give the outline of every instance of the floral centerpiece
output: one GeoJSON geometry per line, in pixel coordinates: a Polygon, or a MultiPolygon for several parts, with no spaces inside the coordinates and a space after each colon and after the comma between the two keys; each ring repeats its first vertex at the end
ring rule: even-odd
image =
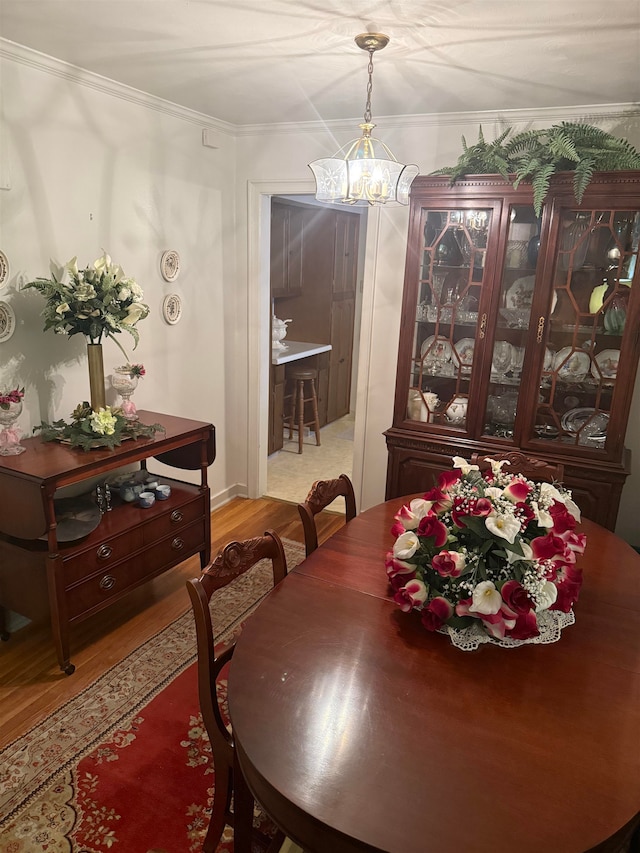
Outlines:
{"type": "Polygon", "coordinates": [[[21,432],[14,424],[21,414],[23,406],[24,388],[17,387],[8,391],[0,391],[0,456],[10,456],[19,455],[27,449],[20,444],[21,432]]]}
{"type": "Polygon", "coordinates": [[[146,425],[126,418],[121,409],[107,406],[96,411],[86,401],[79,404],[72,414],[72,421],[68,424],[63,420],[54,421],[52,424],[44,423],[34,428],[34,432],[40,432],[45,441],[58,440],[63,441],[74,447],[79,447],[87,451],[94,448],[101,447],[112,449],[128,438],[153,437],[155,433],[165,431],[161,424],[146,425]]]}
{"type": "Polygon", "coordinates": [[[558,639],[561,629],[574,621],[572,606],[577,599],[583,578],[575,559],[585,551],[586,537],[575,530],[581,515],[568,490],[559,485],[532,482],[518,474],[501,470],[508,462],[490,460],[491,468],[483,474],[461,457],[453,457],[454,471],[441,473],[436,487],[398,510],[392,530],[396,542],[386,559],[386,569],[396,602],[404,612],[417,611],[426,630],[447,632],[456,646],[475,649],[481,642],[498,642],[503,645],[518,645],[522,642],[551,642],[558,639]]]}
{"type": "Polygon", "coordinates": [[[135,324],[149,315],[149,307],[143,301],[143,291],[133,278],[127,277],[121,267],[113,263],[109,255],[105,253],[90,266],[79,270],[76,256],[62,267],[50,261],[51,278],[37,278],[27,284],[25,288],[34,288],[46,298],[46,304],[42,313],[45,319],[44,330],[52,329],[57,334],[64,334],[70,337],[80,334],[86,338],[88,345],[88,358],[92,407],[96,410],[105,406],[104,371],[102,353],[102,340],[109,337],[119,348],[129,364],[129,357],[116,336],[125,330],[133,339],[135,349],[139,341],[139,333],[135,324]]]}
{"type": "Polygon", "coordinates": [[[127,277],[121,267],[113,263],[109,255],[105,253],[90,266],[79,270],[76,256],[62,267],[50,261],[51,278],[37,278],[25,286],[39,291],[47,300],[43,315],[45,319],[44,330],[53,329],[56,334],[65,334],[70,337],[82,333],[89,343],[98,344],[105,338],[111,338],[129,361],[127,354],[114,335],[125,331],[133,337],[135,350],[139,340],[139,334],[135,324],[149,315],[149,307],[143,301],[143,291],[133,278],[127,277]],[[68,273],[69,281],[65,280],[68,273]]]}

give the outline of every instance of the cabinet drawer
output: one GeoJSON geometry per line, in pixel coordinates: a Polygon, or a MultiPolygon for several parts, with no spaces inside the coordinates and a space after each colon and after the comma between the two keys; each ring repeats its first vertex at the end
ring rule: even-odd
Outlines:
{"type": "Polygon", "coordinates": [[[98,609],[111,599],[118,598],[124,592],[169,568],[180,563],[188,557],[204,548],[205,542],[205,524],[201,522],[182,529],[176,536],[167,538],[154,546],[125,561],[108,567],[104,570],[66,590],[66,596],[69,619],[75,619],[90,611],[98,609]]]}
{"type": "Polygon", "coordinates": [[[141,527],[129,531],[119,536],[107,539],[92,548],[64,559],[65,587],[97,572],[102,568],[106,569],[143,547],[143,535],[141,527]]]}
{"type": "Polygon", "coordinates": [[[204,498],[199,497],[195,500],[168,510],[160,516],[146,523],[143,527],[143,541],[145,545],[150,545],[165,537],[173,535],[195,521],[203,518],[205,513],[204,508],[204,498]]]}

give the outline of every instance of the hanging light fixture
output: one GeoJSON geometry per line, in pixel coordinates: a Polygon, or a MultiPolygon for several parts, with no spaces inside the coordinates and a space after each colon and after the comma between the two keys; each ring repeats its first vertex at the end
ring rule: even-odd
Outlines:
{"type": "Polygon", "coordinates": [[[333,157],[320,159],[309,164],[316,181],[316,199],[324,202],[357,206],[396,203],[408,205],[410,185],[420,170],[414,165],[401,165],[385,144],[370,135],[375,125],[371,120],[371,101],[374,51],[383,49],[389,42],[388,36],[378,33],[364,33],[355,38],[356,45],[369,53],[367,95],[363,123],[359,125],[363,135],[342,147],[333,157]]]}

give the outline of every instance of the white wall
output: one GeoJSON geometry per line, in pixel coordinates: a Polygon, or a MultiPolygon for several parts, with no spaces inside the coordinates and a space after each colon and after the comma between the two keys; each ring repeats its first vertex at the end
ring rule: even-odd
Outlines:
{"type": "MultiPolygon", "coordinates": [[[[10,283],[0,293],[14,307],[19,325],[12,339],[0,345],[0,385],[26,385],[26,406],[20,424],[26,432],[43,419],[68,418],[75,405],[89,394],[84,343],[42,332],[41,296],[18,288],[20,281],[47,274],[50,256],[64,262],[76,254],[81,264],[90,263],[105,248],[143,288],[152,313],[140,325],[141,343],[135,355],[148,369],[134,396],[139,407],[213,421],[217,429],[218,456],[209,474],[215,501],[247,490],[260,450],[253,429],[260,404],[255,354],[268,347],[268,298],[263,299],[251,224],[259,217],[260,184],[276,192],[308,192],[312,184],[307,162],[332,152],[357,133],[357,127],[300,128],[292,127],[244,129],[236,135],[220,122],[162,102],[0,41],[2,111],[0,165],[0,193],[0,246],[11,263],[10,283]],[[167,326],[160,315],[163,298],[172,291],[183,297],[184,317],[177,326],[167,326]],[[159,259],[168,247],[181,253],[180,278],[169,286],[160,276],[159,259]],[[210,127],[216,149],[202,146],[201,128],[210,127]]],[[[363,509],[383,499],[387,459],[383,431],[391,426],[408,215],[407,207],[370,212],[367,233],[358,387],[355,471],[363,509]]],[[[416,162],[423,173],[457,161],[462,133],[473,143],[480,122],[488,139],[501,128],[501,116],[465,114],[380,121],[376,132],[404,162],[416,162]]],[[[608,109],[509,113],[502,117],[508,124],[544,126],[566,119],[585,118],[640,145],[638,110],[630,118],[614,105],[608,109]]],[[[627,441],[633,453],[633,472],[624,492],[618,531],[636,545],[634,506],[640,492],[640,394],[635,394],[627,441]]],[[[109,341],[105,346],[106,372],[123,358],[109,341]]]]}
{"type": "MultiPolygon", "coordinates": [[[[137,407],[216,423],[219,455],[209,474],[213,494],[222,493],[238,478],[227,450],[227,436],[236,406],[233,372],[227,369],[237,345],[235,239],[235,148],[233,136],[216,132],[217,150],[202,145],[202,128],[210,123],[205,117],[182,111],[89,75],[87,83],[77,82],[61,63],[34,61],[27,52],[2,58],[2,177],[9,179],[10,188],[0,190],[1,247],[10,261],[10,283],[0,291],[0,298],[10,302],[19,322],[14,337],[0,345],[0,385],[26,385],[25,408],[19,424],[26,433],[43,420],[66,418],[89,392],[85,342],[79,335],[71,339],[42,331],[42,297],[32,290],[20,291],[20,281],[48,275],[50,256],[63,263],[77,254],[79,265],[89,264],[105,250],[142,286],[151,315],[139,323],[140,343],[134,354],[132,337],[123,333],[118,337],[133,360],[143,362],[147,371],[134,396],[137,407]],[[165,249],[178,250],[182,265],[178,279],[169,285],[160,275],[159,260],[165,249]],[[161,318],[163,298],[175,291],[183,300],[183,319],[172,327],[161,318]]],[[[125,360],[116,346],[109,340],[104,344],[105,374],[125,360]]],[[[110,389],[106,402],[118,399],[110,389]]]]}

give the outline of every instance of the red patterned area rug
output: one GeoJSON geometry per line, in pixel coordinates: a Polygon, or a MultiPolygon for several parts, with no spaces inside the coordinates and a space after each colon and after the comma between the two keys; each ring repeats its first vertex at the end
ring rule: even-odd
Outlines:
{"type": "MultiPolygon", "coordinates": [[[[201,850],[212,804],[215,779],[209,741],[200,716],[197,689],[195,630],[191,610],[136,650],[80,694],[0,753],[0,853],[144,853],[155,850],[171,853],[190,853],[201,850]]],[[[263,562],[215,595],[213,609],[214,625],[221,629],[217,641],[228,640],[257,605],[272,584],[269,564],[263,562]]],[[[304,559],[304,546],[285,540],[287,560],[290,569],[304,559]]],[[[227,827],[217,853],[232,853],[232,831],[227,827]]]]}

